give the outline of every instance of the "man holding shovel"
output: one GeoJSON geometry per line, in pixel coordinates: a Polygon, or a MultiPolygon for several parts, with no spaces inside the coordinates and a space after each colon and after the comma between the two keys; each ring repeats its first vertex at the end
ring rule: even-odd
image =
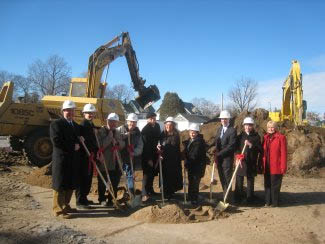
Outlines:
{"type": "Polygon", "coordinates": [[[63,117],[50,123],[50,137],[53,145],[52,164],[52,177],[53,199],[53,212],[54,216],[66,219],[71,218],[70,212],[76,212],[76,209],[72,209],[69,204],[74,190],[78,185],[79,181],[80,153],[80,146],[79,142],[80,132],[80,128],[78,124],[73,121],[74,117],[74,113],[76,106],[74,102],[69,100],[65,100],[62,106],[62,111],[63,117]]]}
{"type": "Polygon", "coordinates": [[[127,124],[122,126],[117,129],[122,136],[124,142],[126,146],[121,151],[121,156],[123,164],[123,169],[126,173],[129,193],[134,196],[135,192],[134,179],[134,159],[142,154],[143,147],[143,143],[140,130],[137,125],[138,118],[136,114],[132,113],[128,115],[126,120],[127,124]]]}
{"type": "MultiPolygon", "coordinates": [[[[107,125],[99,129],[96,135],[98,139],[99,145],[97,156],[98,160],[102,163],[99,165],[99,169],[104,177],[106,182],[108,181],[107,174],[109,174],[112,185],[114,192],[116,198],[117,194],[117,190],[120,179],[122,173],[119,168],[116,155],[116,151],[120,150],[124,147],[124,143],[119,132],[116,129],[119,120],[119,116],[115,113],[110,113],[107,118],[107,125]]],[[[105,197],[106,187],[99,175],[98,177],[98,199],[99,203],[103,206],[112,206],[112,196],[105,197]]]]}
{"type": "MultiPolygon", "coordinates": [[[[222,185],[223,190],[223,194],[225,197],[227,189],[232,177],[234,157],[234,153],[236,149],[237,140],[237,136],[236,131],[233,127],[231,127],[229,123],[231,118],[230,113],[226,110],[223,111],[222,110],[219,117],[222,125],[217,132],[216,137],[216,145],[217,165],[220,181],[222,185]]],[[[231,193],[231,187],[230,190],[231,193]]]]}

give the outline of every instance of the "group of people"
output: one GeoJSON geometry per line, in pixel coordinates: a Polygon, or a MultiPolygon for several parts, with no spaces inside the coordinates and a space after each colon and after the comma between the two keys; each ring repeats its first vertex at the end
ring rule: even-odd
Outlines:
{"type": "MultiPolygon", "coordinates": [[[[99,128],[95,127],[93,120],[97,111],[93,104],[86,104],[82,111],[84,118],[80,125],[74,122],[74,113],[76,106],[73,101],[65,100],[62,106],[62,118],[52,122],[50,126],[50,136],[53,144],[52,177],[53,199],[53,215],[67,219],[71,217],[70,213],[77,212],[78,209],[88,209],[93,202],[87,198],[92,184],[93,174],[97,174],[98,182],[98,203],[103,206],[112,206],[116,197],[121,175],[125,173],[127,190],[131,197],[135,195],[134,175],[135,160],[141,160],[143,174],[142,187],[142,202],[147,203],[160,193],[155,192],[153,186],[154,178],[160,172],[160,178],[159,182],[162,187],[165,199],[169,200],[173,198],[175,193],[183,188],[183,176],[182,169],[188,171],[188,198],[193,205],[197,205],[199,200],[199,187],[201,179],[204,175],[207,162],[206,145],[198,124],[191,124],[188,129],[190,138],[181,142],[179,132],[172,117],[168,117],[164,123],[164,128],[161,132],[160,125],[156,122],[156,113],[147,113],[147,125],[140,131],[137,125],[138,118],[136,114],[132,113],[128,115],[125,125],[119,126],[119,116],[115,113],[109,113],[106,125],[99,128]],[[75,190],[77,210],[69,206],[74,189],[75,190]]],[[[216,163],[221,184],[225,194],[233,173],[234,154],[245,146],[240,169],[237,174],[234,198],[234,202],[241,202],[243,198],[243,186],[244,176],[247,176],[247,193],[245,198],[248,202],[254,200],[254,178],[259,170],[263,170],[264,175],[265,195],[266,206],[277,206],[282,181],[282,177],[286,170],[286,137],[277,131],[276,123],[271,121],[267,125],[267,132],[262,143],[260,137],[254,129],[254,119],[247,117],[244,121],[244,130],[238,137],[235,129],[229,125],[230,115],[228,111],[222,111],[220,117],[222,126],[216,133],[216,147],[214,164],[216,163]]]]}

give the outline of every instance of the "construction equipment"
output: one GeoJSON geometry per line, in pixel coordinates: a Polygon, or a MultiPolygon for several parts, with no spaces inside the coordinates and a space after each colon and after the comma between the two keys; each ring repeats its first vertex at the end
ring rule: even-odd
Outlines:
{"type": "Polygon", "coordinates": [[[84,105],[90,103],[96,106],[97,113],[93,123],[97,126],[105,125],[105,119],[109,113],[114,112],[118,114],[121,119],[122,124],[124,120],[124,111],[120,101],[113,99],[105,99],[104,95],[107,84],[106,82],[107,74],[104,82],[101,82],[103,72],[106,66],[108,71],[109,64],[119,57],[123,56],[126,58],[134,90],[138,92],[135,103],[144,109],[156,101],[160,99],[159,90],[154,84],[148,87],[144,85],[146,81],[139,75],[139,67],[135,52],[133,49],[128,32],[123,32],[111,41],[97,49],[89,58],[88,71],[87,78],[72,78],[70,84],[70,89],[69,96],[44,96],[39,104],[35,104],[17,103],[12,100],[14,83],[10,82],[4,83],[0,93],[0,136],[10,136],[10,142],[14,150],[19,150],[24,149],[28,157],[32,163],[38,166],[43,166],[51,161],[52,149],[52,145],[49,136],[49,125],[51,121],[61,116],[61,108],[63,101],[70,100],[76,103],[75,121],[80,122],[83,120],[82,109],[84,105]]]}
{"type": "Polygon", "coordinates": [[[296,60],[292,60],[292,66],[290,70],[289,75],[285,81],[282,88],[283,89],[282,104],[281,112],[269,112],[269,117],[274,121],[283,121],[288,120],[293,122],[297,125],[302,125],[306,122],[304,120],[306,117],[307,102],[303,98],[302,79],[302,75],[300,69],[300,63],[296,60]]]}
{"type": "MultiPolygon", "coordinates": [[[[229,192],[232,187],[232,184],[235,177],[239,168],[242,158],[237,158],[236,161],[236,166],[231,179],[228,186],[223,202],[220,201],[217,206],[216,209],[220,211],[221,212],[227,209],[229,205],[229,203],[227,203],[227,199],[229,192]]],[[[243,156],[246,148],[246,144],[245,144],[240,155],[241,156],[243,156]]]]}

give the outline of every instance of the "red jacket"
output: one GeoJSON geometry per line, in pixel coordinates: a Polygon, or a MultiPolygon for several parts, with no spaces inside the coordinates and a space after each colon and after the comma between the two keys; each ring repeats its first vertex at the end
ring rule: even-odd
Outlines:
{"type": "Polygon", "coordinates": [[[264,148],[263,159],[263,170],[265,174],[265,170],[266,164],[268,151],[270,156],[269,160],[270,166],[270,174],[285,174],[287,169],[287,144],[286,137],[282,134],[276,131],[270,139],[270,134],[268,134],[264,135],[263,150],[264,148]]]}

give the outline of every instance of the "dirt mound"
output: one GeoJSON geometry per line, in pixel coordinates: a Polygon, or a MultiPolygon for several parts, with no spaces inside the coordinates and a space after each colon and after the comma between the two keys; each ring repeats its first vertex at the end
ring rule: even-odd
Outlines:
{"type": "Polygon", "coordinates": [[[28,165],[29,163],[29,161],[27,157],[21,152],[14,152],[10,150],[7,148],[1,148],[0,151],[0,166],[5,167],[9,167],[15,165],[28,165]]]}
{"type": "Polygon", "coordinates": [[[41,168],[38,168],[34,170],[26,177],[25,182],[28,184],[45,188],[47,188],[51,189],[52,185],[51,168],[51,164],[49,165],[47,165],[41,168]]]}
{"type": "MultiPolygon", "coordinates": [[[[280,132],[286,135],[288,143],[288,173],[301,176],[314,175],[318,173],[320,168],[325,166],[325,130],[324,128],[308,126],[299,126],[295,127],[294,123],[288,121],[278,123],[280,132]]],[[[242,123],[245,117],[250,116],[255,120],[255,128],[261,137],[262,139],[266,131],[267,122],[271,119],[268,118],[268,111],[263,109],[257,109],[252,112],[241,112],[238,116],[231,120],[231,124],[236,128],[238,135],[243,129],[242,123]]],[[[215,135],[222,123],[213,121],[213,122],[205,124],[201,126],[201,132],[208,146],[207,151],[208,156],[211,162],[213,161],[213,156],[215,135]]],[[[188,132],[184,130],[181,134],[182,141],[183,140],[188,137],[188,132]]]]}

